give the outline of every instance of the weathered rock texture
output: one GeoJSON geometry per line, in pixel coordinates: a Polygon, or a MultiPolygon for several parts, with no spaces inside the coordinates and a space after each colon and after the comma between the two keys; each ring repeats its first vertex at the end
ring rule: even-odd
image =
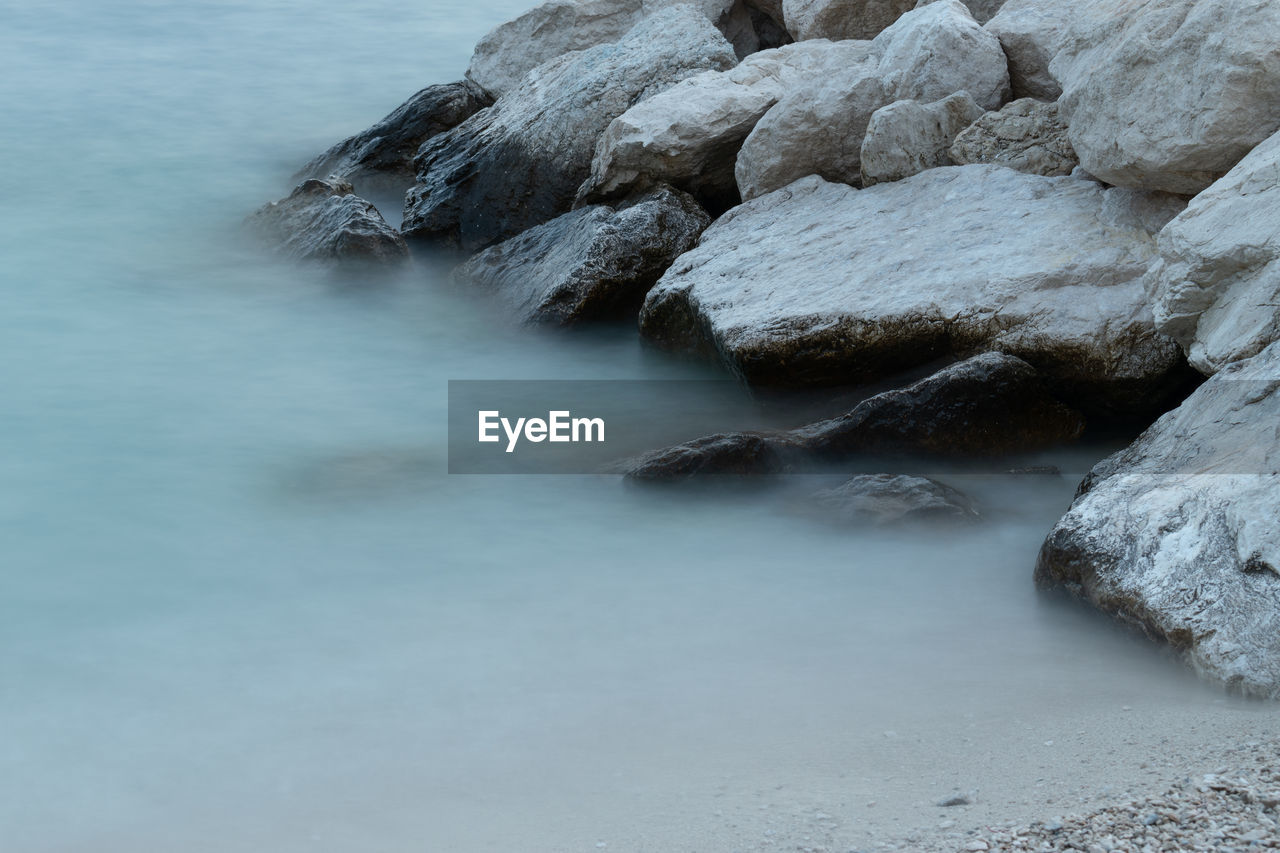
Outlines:
{"type": "Polygon", "coordinates": [[[1253,355],[1280,337],[1280,132],[1260,145],[1225,176],[1192,200],[1189,206],[1158,235],[1159,258],[1148,273],[1146,285],[1152,296],[1157,327],[1183,345],[1193,366],[1205,373],[1213,373],[1232,361],[1253,355]]]}
{"type": "Polygon", "coordinates": [[[589,178],[581,188],[580,199],[585,202],[611,199],[641,190],[661,181],[695,194],[711,209],[726,209],[739,201],[733,166],[743,141],[760,119],[787,91],[812,86],[836,74],[865,65],[874,70],[879,57],[868,42],[812,40],[754,54],[730,71],[698,74],[632,107],[610,124],[598,143],[589,178]]]}
{"type": "Polygon", "coordinates": [[[681,481],[705,474],[776,474],[818,462],[842,461],[858,454],[997,457],[1061,444],[1078,438],[1085,424],[1081,415],[1049,395],[1044,381],[1026,361],[1000,353],[985,353],[947,367],[911,385],[872,396],[842,416],[784,432],[717,434],[654,452],[636,462],[627,476],[648,481],[681,481]]]}
{"type": "Polygon", "coordinates": [[[1027,97],[1053,101],[1061,95],[1061,86],[1049,71],[1050,63],[1058,51],[1073,20],[1082,13],[1079,4],[1052,0],[1008,0],[986,24],[984,29],[997,36],[1006,54],[1013,97],[1019,99],[1027,97]]]}
{"type": "Polygon", "coordinates": [[[474,250],[496,243],[570,210],[578,187],[588,175],[597,139],[611,121],[637,102],[699,72],[732,67],[737,61],[729,44],[701,14],[689,6],[675,6],[645,18],[616,43],[562,56],[534,69],[517,88],[459,126],[426,142],[416,160],[418,183],[406,196],[404,236],[474,250]]]}
{"type": "Polygon", "coordinates": [[[714,353],[752,384],[780,386],[842,385],[882,378],[940,356],[995,349],[1021,356],[1041,370],[1075,403],[1097,409],[1140,409],[1163,397],[1183,360],[1175,343],[1155,331],[1140,280],[1154,254],[1153,233],[1181,209],[1182,201],[1124,190],[1105,190],[1095,182],[1028,175],[992,165],[936,168],[907,179],[860,190],[810,177],[738,207],[711,225],[696,248],[679,259],[648,296],[641,315],[641,333],[667,348],[714,353]]]}
{"type": "Polygon", "coordinates": [[[525,75],[539,65],[573,51],[584,50],[617,41],[642,20],[674,5],[689,4],[721,30],[742,57],[762,47],[776,47],[785,36],[782,26],[781,6],[776,0],[709,0],[550,0],[491,30],[476,46],[467,73],[468,78],[496,97],[516,89],[525,75]]]}
{"type": "Polygon", "coordinates": [[[454,272],[458,280],[497,291],[526,321],[567,325],[588,321],[635,317],[646,293],[677,256],[691,248],[711,220],[695,200],[686,194],[667,188],[652,193],[618,209],[603,204],[572,211],[478,254],[454,272]]]}
{"type": "Polygon", "coordinates": [[[871,39],[896,21],[901,15],[915,7],[917,0],[782,0],[784,22],[788,30],[797,41],[820,38],[836,40],[849,39],[871,39]]]}
{"type": "Polygon", "coordinates": [[[1004,55],[997,40],[978,26],[960,0],[941,0],[905,14],[871,43],[878,61],[857,66],[810,86],[792,90],[764,115],[743,144],[734,170],[742,199],[750,199],[810,174],[856,185],[861,181],[860,155],[861,143],[870,117],[878,108],[902,99],[934,101],[965,90],[984,108],[997,108],[1009,91],[1004,55]]]}
{"type": "Polygon", "coordinates": [[[1041,586],[1063,586],[1183,652],[1196,670],[1241,691],[1280,698],[1280,460],[1275,424],[1280,423],[1280,345],[1273,345],[1254,358],[1226,367],[1145,432],[1132,446],[1097,465],[1083,484],[1074,504],[1045,541],[1035,572],[1041,586]]]}
{"type": "Polygon", "coordinates": [[[898,474],[868,474],[856,476],[839,486],[814,493],[809,502],[816,515],[832,522],[853,526],[871,525],[882,526],[926,522],[972,522],[980,517],[977,507],[969,497],[955,488],[930,478],[898,474]]]}
{"type": "Polygon", "coordinates": [[[1280,128],[1280,5],[1270,0],[1088,0],[1049,68],[1062,85],[1061,110],[1070,130],[1070,139],[1084,170],[1111,184],[1186,194],[1198,193],[1231,169],[1249,150],[1280,128]]]}
{"type": "Polygon", "coordinates": [[[295,180],[335,178],[349,182],[360,192],[372,195],[392,194],[400,197],[414,182],[413,160],[419,148],[425,141],[456,126],[480,110],[492,104],[493,99],[473,83],[463,81],[424,88],[372,127],[335,145],[305,165],[296,176],[295,180]]]}
{"type": "Polygon", "coordinates": [[[950,150],[950,158],[958,165],[978,163],[998,164],[1020,171],[1046,176],[1069,175],[1078,164],[1056,104],[1028,98],[1011,102],[997,112],[988,112],[957,136],[950,150]]]}
{"type": "Polygon", "coordinates": [[[355,195],[349,182],[313,180],[304,181],[287,198],[263,206],[247,219],[246,226],[266,243],[287,257],[329,263],[354,263],[393,264],[405,261],[408,256],[407,246],[399,234],[387,224],[372,204],[355,195]]]}
{"type": "Polygon", "coordinates": [[[860,153],[861,184],[866,187],[882,182],[899,180],[928,169],[953,164],[949,151],[955,136],[983,115],[983,111],[965,91],[929,105],[912,100],[899,101],[881,108],[872,114],[867,126],[860,153]]]}

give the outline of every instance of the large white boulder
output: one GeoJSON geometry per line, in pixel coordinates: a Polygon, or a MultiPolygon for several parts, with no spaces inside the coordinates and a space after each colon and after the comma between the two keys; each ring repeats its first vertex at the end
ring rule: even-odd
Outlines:
{"type": "Polygon", "coordinates": [[[1093,181],[1035,176],[992,165],[935,168],[906,179],[861,190],[811,176],[732,210],[705,231],[697,248],[679,258],[648,296],[641,317],[642,334],[668,348],[713,353],[750,383],[777,386],[839,385],[878,379],[942,356],[997,349],[1023,358],[1041,370],[1072,403],[1095,410],[1143,409],[1162,400],[1182,361],[1176,343],[1156,333],[1140,280],[1154,253],[1154,234],[1183,204],[1177,199],[1104,188],[1093,181]]]}
{"type": "Polygon", "coordinates": [[[917,0],[782,0],[785,27],[797,41],[817,38],[840,39],[871,39],[898,19],[901,15],[915,7],[917,0]]]}
{"type": "Polygon", "coordinates": [[[930,168],[953,164],[948,151],[956,135],[983,115],[983,111],[965,91],[926,105],[913,100],[902,100],[881,108],[870,117],[860,151],[861,182],[863,186],[905,178],[930,168]]]}
{"type": "Polygon", "coordinates": [[[983,109],[996,109],[1008,99],[1010,89],[1006,59],[998,39],[978,25],[961,0],[938,0],[904,15],[872,42],[881,52],[877,73],[895,100],[912,99],[929,102],[939,100],[959,91],[967,91],[983,109]]]}
{"type": "Polygon", "coordinates": [[[780,33],[782,22],[779,0],[548,0],[490,31],[476,45],[467,73],[468,78],[496,97],[513,90],[525,75],[535,67],[566,53],[616,41],[644,18],[674,5],[690,4],[722,31],[742,54],[754,51],[758,45],[751,18],[760,15],[775,19],[780,33]]]}
{"type": "Polygon", "coordinates": [[[1133,445],[1094,467],[1072,506],[1048,536],[1037,565],[1036,582],[1045,587],[1066,587],[1099,607],[1180,650],[1199,672],[1242,692],[1280,699],[1280,445],[1275,428],[1280,421],[1280,344],[1274,344],[1252,358],[1225,367],[1174,410],[1157,421],[1133,445]]]}
{"type": "Polygon", "coordinates": [[[1087,0],[1049,68],[1064,90],[1059,103],[1084,170],[1111,184],[1189,194],[1200,192],[1228,171],[1254,147],[1280,128],[1280,4],[1267,0],[1087,0]]]}
{"type": "Polygon", "coordinates": [[[1079,4],[1062,0],[1008,0],[985,25],[986,30],[997,36],[1007,56],[1013,98],[1030,97],[1053,101],[1061,95],[1061,87],[1049,70],[1050,62],[1056,55],[1073,21],[1081,12],[1079,4]]]}
{"type": "Polygon", "coordinates": [[[519,87],[458,126],[427,141],[416,158],[417,182],[407,195],[402,230],[406,237],[473,251],[508,238],[570,210],[577,190],[589,173],[596,142],[610,122],[634,104],[704,70],[730,68],[738,62],[726,39],[693,6],[673,6],[643,19],[618,42],[560,56],[529,73],[519,87]]]}
{"type": "Polygon", "coordinates": [[[1149,271],[1146,284],[1151,294],[1157,326],[1183,344],[1191,363],[1204,373],[1214,373],[1233,361],[1250,356],[1280,338],[1280,132],[1261,144],[1225,176],[1191,201],[1190,205],[1161,232],[1158,238],[1159,258],[1149,271]]]}
{"type": "Polygon", "coordinates": [[[992,163],[1035,174],[1054,176],[1071,174],[1078,163],[1069,141],[1066,127],[1062,122],[1056,103],[1026,98],[1011,102],[998,111],[988,112],[958,134],[950,148],[950,158],[955,164],[992,163]]]}

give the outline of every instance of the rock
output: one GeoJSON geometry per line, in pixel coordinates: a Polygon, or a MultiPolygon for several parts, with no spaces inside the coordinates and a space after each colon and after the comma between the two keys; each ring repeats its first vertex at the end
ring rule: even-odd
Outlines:
{"type": "MultiPolygon", "coordinates": [[[[985,24],[1001,9],[1006,0],[964,0],[965,4],[975,19],[981,24],[985,24]]],[[[927,2],[932,2],[935,0],[927,0],[927,2]]]]}
{"type": "Polygon", "coordinates": [[[1009,98],[1007,62],[998,40],[976,23],[963,3],[958,0],[937,0],[904,15],[875,39],[874,43],[882,52],[878,72],[893,100],[913,99],[925,102],[936,101],[965,90],[984,109],[996,109],[1009,98]]]}
{"type": "Polygon", "coordinates": [[[718,434],[649,454],[633,466],[628,476],[649,480],[685,480],[704,473],[776,474],[812,463],[842,461],[858,454],[952,456],[1000,456],[1068,443],[1082,434],[1084,417],[1047,394],[1043,379],[1023,360],[998,353],[985,353],[947,367],[911,385],[872,396],[844,415],[783,432],[718,434]]]}
{"type": "Polygon", "coordinates": [[[1085,170],[1110,184],[1185,194],[1196,194],[1230,170],[1251,149],[1280,128],[1280,5],[1262,0],[1088,0],[1049,68],[1062,85],[1061,110],[1069,128],[1071,142],[1085,170]]]}
{"type": "Polygon", "coordinates": [[[384,221],[374,205],[355,195],[349,182],[313,180],[302,182],[287,198],[263,206],[247,219],[246,226],[266,243],[287,257],[333,264],[363,263],[374,264],[396,264],[408,259],[408,249],[400,235],[384,221]]]}
{"type": "Polygon", "coordinates": [[[586,321],[635,317],[646,293],[677,256],[690,249],[711,219],[692,197],[667,187],[618,208],[600,205],[578,209],[524,232],[477,255],[454,271],[457,280],[498,291],[527,321],[568,325],[586,321]]]}
{"type": "Polygon", "coordinates": [[[703,70],[731,68],[737,61],[728,42],[691,6],[670,7],[644,19],[616,43],[564,55],[534,69],[515,90],[453,129],[426,142],[417,157],[418,183],[406,196],[404,236],[471,251],[494,244],[570,210],[578,187],[588,175],[597,139],[611,121],[635,103],[703,70]]]}
{"type": "Polygon", "coordinates": [[[1004,56],[996,39],[980,29],[960,0],[941,0],[905,14],[871,43],[878,58],[874,69],[867,63],[845,70],[810,87],[797,88],[778,101],[756,125],[743,144],[734,170],[741,196],[745,201],[779,188],[807,175],[817,174],[834,181],[857,184],[861,181],[860,146],[870,116],[880,107],[905,98],[931,102],[965,90],[983,107],[998,107],[1009,90],[1004,56]]]}
{"type": "Polygon", "coordinates": [[[1081,14],[1080,5],[1059,0],[1008,0],[986,24],[985,29],[997,37],[1007,57],[1012,96],[1018,99],[1030,97],[1054,102],[1061,94],[1061,87],[1049,70],[1050,62],[1056,55],[1074,19],[1081,14]]]}
{"type": "Polygon", "coordinates": [[[579,191],[579,202],[604,201],[646,189],[656,183],[668,183],[692,193],[714,212],[729,208],[740,201],[733,166],[743,141],[758,121],[788,90],[811,86],[843,69],[876,64],[878,55],[867,42],[813,40],[753,54],[730,71],[700,73],[632,107],[611,123],[597,145],[590,176],[579,191]]]}
{"type": "Polygon", "coordinates": [[[1084,481],[1073,505],[1048,536],[1037,563],[1035,578],[1041,587],[1063,587],[1180,651],[1199,672],[1243,692],[1280,699],[1280,535],[1275,522],[1280,513],[1280,447],[1276,440],[1276,423],[1280,421],[1280,344],[1273,344],[1253,358],[1226,366],[1175,409],[1158,420],[1133,445],[1098,464],[1084,481]]]}
{"type": "Polygon", "coordinates": [[[880,526],[927,521],[972,522],[980,517],[976,506],[968,496],[953,487],[929,478],[909,475],[876,474],[856,476],[838,487],[814,493],[809,502],[820,516],[830,521],[846,525],[861,525],[870,524],[880,526]]]}
{"type": "Polygon", "coordinates": [[[425,87],[372,127],[337,144],[305,165],[296,176],[295,180],[335,178],[349,182],[361,192],[370,195],[393,195],[400,198],[414,182],[413,159],[423,142],[454,127],[480,110],[491,105],[494,100],[472,82],[461,82],[425,87]]]}
{"type": "Polygon", "coordinates": [[[955,794],[942,799],[937,802],[937,806],[942,807],[954,807],[972,804],[970,798],[963,794],[955,794]]]}
{"type": "Polygon", "coordinates": [[[1174,342],[1156,333],[1140,280],[1154,253],[1153,233],[1180,209],[1181,201],[1123,190],[1106,190],[1094,182],[1029,175],[1000,167],[976,165],[933,169],[906,179],[860,190],[810,177],[736,208],[708,227],[696,248],[680,257],[649,294],[641,314],[641,333],[667,349],[715,353],[750,384],[787,387],[848,385],[883,378],[941,356],[997,349],[1024,358],[1047,376],[1063,398],[1092,412],[1144,411],[1163,399],[1180,374],[1182,356],[1174,342]]]}
{"type": "Polygon", "coordinates": [[[868,187],[876,183],[899,180],[927,169],[953,164],[948,151],[956,135],[983,115],[983,111],[965,91],[931,104],[925,104],[912,100],[899,101],[879,109],[870,117],[860,151],[861,184],[868,187]]]}
{"type": "Polygon", "coordinates": [[[1157,327],[1183,345],[1193,366],[1209,375],[1231,362],[1253,355],[1280,337],[1280,132],[1261,144],[1225,176],[1199,195],[1158,236],[1159,258],[1147,275],[1146,286],[1152,297],[1157,327]]]}
{"type": "Polygon", "coordinates": [[[782,0],[783,16],[788,32],[798,41],[821,38],[836,40],[849,39],[871,39],[916,5],[916,0],[782,0]]]}
{"type": "Polygon", "coordinates": [[[488,32],[476,46],[466,76],[496,98],[516,89],[525,75],[539,65],[568,53],[615,42],[644,19],[674,5],[689,3],[711,23],[718,26],[742,56],[762,46],[774,47],[783,36],[781,9],[778,0],[759,2],[755,0],[549,0],[488,32]]]}
{"type": "Polygon", "coordinates": [[[988,112],[957,136],[950,150],[950,158],[958,165],[977,163],[997,164],[1028,173],[1049,176],[1070,175],[1078,164],[1068,138],[1066,125],[1061,121],[1056,104],[1025,98],[1010,103],[997,112],[988,112]]]}

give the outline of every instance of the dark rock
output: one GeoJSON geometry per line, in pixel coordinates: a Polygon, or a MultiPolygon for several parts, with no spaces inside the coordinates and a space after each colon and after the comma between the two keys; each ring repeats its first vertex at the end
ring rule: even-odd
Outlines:
{"type": "Polygon", "coordinates": [[[835,488],[821,491],[812,496],[811,501],[816,512],[822,517],[837,523],[849,525],[886,525],[922,521],[973,521],[979,519],[979,512],[971,499],[960,491],[933,479],[911,475],[871,474],[857,476],[835,488]]]}
{"type": "Polygon", "coordinates": [[[576,192],[589,173],[597,139],[612,120],[639,101],[701,71],[731,68],[737,61],[731,46],[706,18],[688,5],[666,8],[641,21],[619,41],[560,56],[530,71],[516,88],[457,127],[426,142],[416,158],[417,184],[407,193],[403,231],[406,237],[471,252],[492,245],[571,210],[576,192]]]}
{"type": "Polygon", "coordinates": [[[391,264],[403,262],[408,258],[408,249],[400,235],[384,221],[374,205],[353,194],[353,186],[343,181],[313,180],[304,181],[285,199],[265,205],[247,219],[246,226],[266,243],[287,257],[331,263],[354,263],[391,264]]]}
{"type": "Polygon", "coordinates": [[[789,469],[789,449],[783,437],[756,433],[723,433],[707,436],[647,454],[637,460],[626,472],[626,479],[645,482],[682,482],[710,475],[724,475],[739,476],[781,474],[789,469]]]}
{"type": "Polygon", "coordinates": [[[305,165],[295,176],[295,180],[336,178],[348,181],[361,192],[371,195],[402,195],[414,182],[413,159],[424,142],[456,126],[477,112],[493,104],[493,99],[478,86],[469,80],[454,83],[429,86],[419,91],[386,117],[366,130],[337,144],[305,165]]]}
{"type": "Polygon", "coordinates": [[[692,197],[677,190],[664,187],[620,206],[597,205],[569,212],[484,251],[455,270],[455,279],[500,292],[527,321],[567,325],[588,321],[635,318],[645,295],[676,257],[692,247],[711,219],[692,197]]]}

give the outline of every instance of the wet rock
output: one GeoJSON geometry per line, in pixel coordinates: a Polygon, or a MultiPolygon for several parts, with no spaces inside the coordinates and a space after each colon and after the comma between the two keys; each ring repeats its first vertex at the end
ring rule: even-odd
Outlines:
{"type": "Polygon", "coordinates": [[[876,474],[856,476],[836,488],[820,491],[812,496],[810,503],[819,516],[833,522],[848,525],[869,525],[884,526],[915,522],[975,522],[980,516],[976,506],[968,496],[953,487],[929,478],[909,475],[876,474]]]}
{"type": "Polygon", "coordinates": [[[468,78],[496,97],[515,90],[525,75],[537,66],[570,52],[588,49],[617,41],[645,18],[673,6],[687,2],[724,34],[742,57],[760,48],[777,46],[779,37],[784,37],[780,6],[776,1],[738,0],[549,0],[491,30],[476,45],[467,73],[468,78]]]}
{"type": "Polygon", "coordinates": [[[1049,71],[1049,65],[1061,46],[1073,21],[1081,12],[1079,4],[1052,0],[1008,0],[986,24],[985,29],[997,37],[1006,54],[1013,98],[1019,99],[1029,97],[1051,101],[1056,100],[1062,94],[1061,86],[1049,71]]]}
{"type": "Polygon", "coordinates": [[[739,432],[715,434],[652,452],[634,461],[625,472],[626,479],[637,482],[664,483],[678,483],[711,476],[753,476],[779,474],[789,470],[791,449],[781,436],[739,432]]]}
{"type": "Polygon", "coordinates": [[[1176,339],[1186,351],[1193,366],[1209,375],[1232,361],[1253,355],[1280,337],[1280,132],[1261,144],[1225,176],[1199,195],[1158,236],[1159,258],[1147,275],[1146,286],[1152,295],[1157,328],[1176,339]]]}
{"type": "Polygon", "coordinates": [[[708,227],[696,248],[681,257],[650,292],[641,314],[641,333],[665,348],[713,353],[753,385],[790,387],[846,385],[881,379],[941,356],[996,349],[1024,358],[1042,372],[1062,399],[1093,412],[1147,411],[1163,402],[1184,361],[1175,343],[1155,331],[1140,280],[1154,254],[1154,234],[1182,203],[1075,179],[1034,176],[998,167],[976,165],[933,169],[903,180],[859,190],[811,177],[737,207],[708,227]]]}
{"type": "Polygon", "coordinates": [[[579,192],[579,202],[605,201],[646,189],[656,183],[668,183],[690,192],[712,210],[724,210],[740,201],[733,167],[743,141],[763,115],[788,91],[809,87],[848,69],[866,66],[871,74],[880,56],[867,42],[812,40],[754,54],[729,71],[700,73],[630,108],[610,124],[597,145],[589,177],[579,192]]]}
{"type": "Polygon", "coordinates": [[[371,195],[402,195],[414,182],[413,160],[420,146],[427,140],[456,126],[477,112],[493,103],[493,99],[472,82],[461,82],[425,87],[372,127],[335,145],[302,168],[294,180],[335,178],[349,182],[360,192],[371,195]]]}
{"type": "Polygon", "coordinates": [[[1049,67],[1064,89],[1059,104],[1082,168],[1110,184],[1185,194],[1197,193],[1225,174],[1255,146],[1280,128],[1280,4],[1237,0],[1088,0],[1049,67]]]}
{"type": "Polygon", "coordinates": [[[618,207],[599,205],[572,211],[482,252],[455,270],[457,280],[497,291],[526,321],[567,325],[588,321],[635,317],[646,293],[677,256],[692,247],[711,219],[689,195],[666,187],[618,207]]]}
{"type": "Polygon", "coordinates": [[[1280,344],[1273,344],[1252,358],[1223,368],[1175,409],[1158,420],[1133,445],[1098,464],[1082,484],[1074,504],[1049,535],[1039,556],[1035,576],[1041,587],[1064,587],[1180,651],[1199,672],[1243,692],[1280,698],[1280,529],[1280,445],[1276,440],[1276,425],[1280,420],[1280,344]]]}
{"type": "Polygon", "coordinates": [[[917,0],[782,0],[784,20],[788,30],[797,41],[821,38],[836,40],[849,39],[870,39],[892,24],[902,15],[915,7],[917,0]]]}
{"type": "Polygon", "coordinates": [[[647,16],[616,43],[567,54],[537,67],[491,107],[424,144],[416,159],[417,185],[407,193],[403,231],[406,237],[474,252],[569,211],[578,188],[589,173],[596,142],[609,123],[635,103],[703,70],[730,68],[738,62],[729,43],[703,16],[690,6],[680,5],[647,16]]]}
{"type": "Polygon", "coordinates": [[[1057,105],[1029,98],[1010,102],[998,112],[988,112],[958,135],[950,149],[950,157],[956,164],[987,163],[1002,165],[1019,171],[1046,176],[1070,175],[1078,164],[1067,135],[1067,128],[1060,118],[1057,105]]]}
{"type": "Polygon", "coordinates": [[[860,151],[861,184],[866,187],[882,182],[899,180],[928,169],[953,164],[949,150],[956,136],[984,113],[965,91],[930,104],[925,104],[912,100],[899,101],[879,109],[870,117],[860,151]]]}
{"type": "Polygon", "coordinates": [[[341,181],[306,180],[284,199],[265,205],[247,218],[246,225],[255,235],[281,254],[299,260],[317,261],[330,264],[364,263],[385,265],[401,263],[408,258],[408,249],[400,235],[384,221],[374,205],[355,195],[351,184],[341,181]]]}

